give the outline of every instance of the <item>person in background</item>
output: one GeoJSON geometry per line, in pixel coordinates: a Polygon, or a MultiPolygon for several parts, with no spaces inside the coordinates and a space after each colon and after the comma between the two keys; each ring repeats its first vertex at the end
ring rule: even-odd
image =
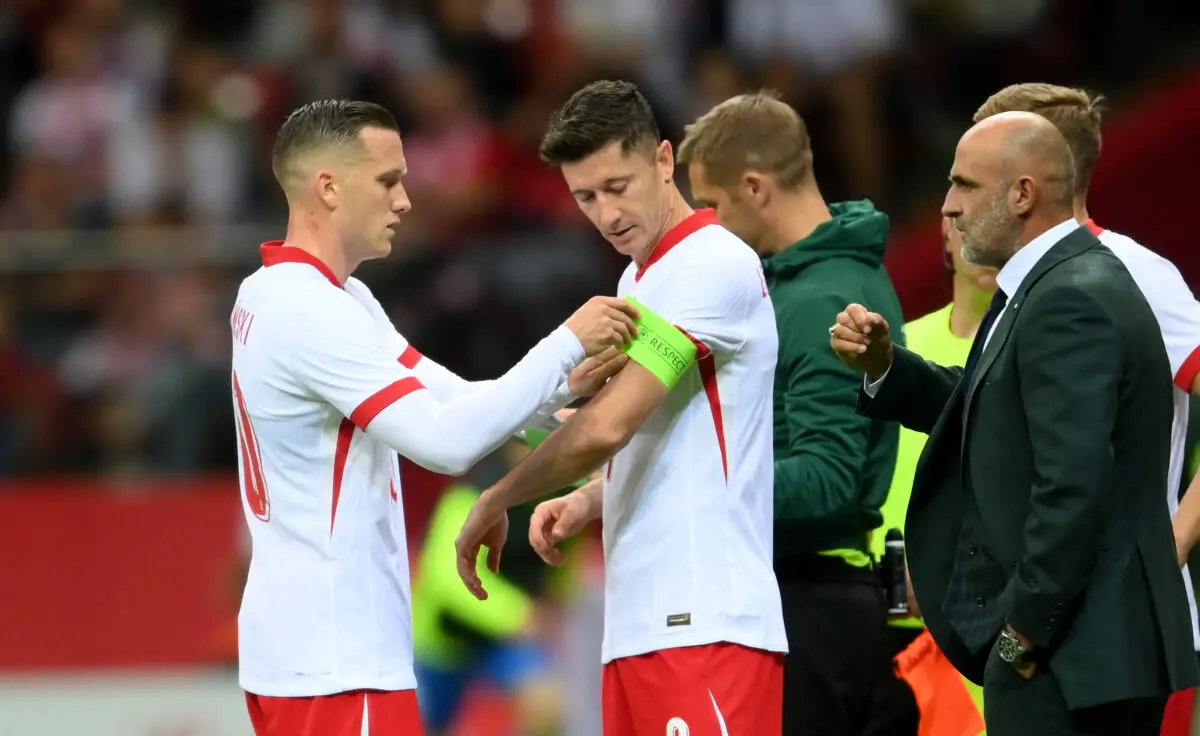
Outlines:
{"type": "MultiPolygon", "coordinates": [[[[416,566],[413,593],[414,651],[419,703],[426,736],[447,735],[461,714],[465,695],[472,686],[481,683],[494,687],[510,698],[515,710],[515,732],[526,736],[546,736],[560,732],[562,694],[556,682],[546,620],[556,591],[570,584],[575,567],[554,568],[544,565],[530,546],[516,545],[506,553],[503,575],[482,569],[490,594],[488,601],[478,601],[458,580],[453,541],[482,488],[524,459],[530,446],[514,440],[492,456],[502,464],[498,474],[484,463],[475,474],[481,483],[462,482],[447,489],[436,506],[416,566]]],[[[535,504],[527,504],[513,509],[509,519],[517,533],[524,534],[535,504]]],[[[546,431],[525,430],[526,442],[535,445],[545,438],[546,431]]]]}
{"type": "Polygon", "coordinates": [[[826,204],[814,175],[812,149],[805,122],[791,107],[768,93],[735,96],[713,108],[688,127],[680,149],[680,161],[687,164],[693,199],[716,210],[717,218],[761,257],[779,331],[779,355],[774,382],[774,566],[781,592],[790,650],[784,662],[784,734],[842,735],[895,732],[896,724],[872,715],[878,688],[892,676],[885,626],[886,614],[868,547],[868,536],[878,525],[896,457],[899,428],[854,413],[860,378],[828,349],[827,316],[856,300],[885,315],[900,337],[903,312],[882,261],[890,222],[869,200],[826,204]]]}

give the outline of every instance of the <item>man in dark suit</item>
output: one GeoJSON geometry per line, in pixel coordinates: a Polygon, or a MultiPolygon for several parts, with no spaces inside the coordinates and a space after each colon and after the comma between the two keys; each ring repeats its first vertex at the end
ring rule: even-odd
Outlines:
{"type": "Polygon", "coordinates": [[[964,135],[957,149],[943,212],[962,234],[965,260],[998,269],[999,288],[963,369],[938,367],[891,343],[887,322],[861,305],[849,305],[830,330],[832,346],[846,363],[867,374],[858,410],[930,434],[917,468],[906,524],[908,564],[917,600],[931,634],[956,667],[985,690],[985,716],[990,736],[1053,734],[1156,734],[1168,693],[1195,685],[1200,677],[1191,649],[1188,609],[1171,542],[1170,518],[1160,490],[1166,482],[1172,409],[1169,363],[1155,318],[1131,277],[1114,255],[1072,217],[1072,155],[1054,125],[1032,113],[1006,113],[983,120],[964,135]]]}

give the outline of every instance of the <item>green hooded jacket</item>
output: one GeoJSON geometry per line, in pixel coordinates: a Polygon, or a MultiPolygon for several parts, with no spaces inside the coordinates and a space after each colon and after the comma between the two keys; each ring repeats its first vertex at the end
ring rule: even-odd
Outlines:
{"type": "Polygon", "coordinates": [[[830,347],[828,328],[848,304],[857,302],[882,315],[889,323],[894,341],[903,345],[903,320],[900,302],[882,262],[890,220],[868,200],[830,204],[832,220],[822,224],[809,236],[763,261],[776,316],[780,342],[774,392],[775,520],[775,567],[819,553],[839,555],[856,565],[865,564],[869,533],[882,523],[881,507],[887,496],[897,455],[899,427],[860,416],[854,409],[863,376],[842,364],[830,347]]]}

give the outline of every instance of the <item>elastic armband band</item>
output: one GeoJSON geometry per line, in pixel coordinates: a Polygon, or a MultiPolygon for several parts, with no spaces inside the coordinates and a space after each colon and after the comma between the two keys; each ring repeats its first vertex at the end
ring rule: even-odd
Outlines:
{"type": "Polygon", "coordinates": [[[640,318],[635,322],[639,333],[624,350],[628,357],[649,370],[670,389],[696,360],[697,348],[694,342],[683,332],[631,296],[626,298],[640,311],[640,318]]]}

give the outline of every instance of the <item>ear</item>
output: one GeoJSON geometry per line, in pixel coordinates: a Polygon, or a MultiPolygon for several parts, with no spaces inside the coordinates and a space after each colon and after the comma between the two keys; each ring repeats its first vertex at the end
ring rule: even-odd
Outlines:
{"type": "Polygon", "coordinates": [[[739,187],[743,198],[754,203],[757,207],[762,208],[768,204],[773,190],[773,184],[768,177],[757,171],[747,171],[742,174],[739,180],[739,187]]]}
{"type": "Polygon", "coordinates": [[[341,186],[335,177],[333,172],[325,168],[316,172],[313,180],[316,197],[329,209],[335,209],[340,202],[341,186]]]}
{"type": "Polygon", "coordinates": [[[1010,211],[1016,216],[1023,218],[1028,216],[1033,208],[1037,198],[1036,186],[1032,176],[1021,176],[1010,188],[1008,195],[1010,211]]]}
{"type": "Polygon", "coordinates": [[[672,145],[669,140],[663,140],[659,145],[657,149],[655,158],[657,166],[662,174],[665,183],[669,183],[673,181],[674,177],[674,168],[675,164],[672,145]]]}

